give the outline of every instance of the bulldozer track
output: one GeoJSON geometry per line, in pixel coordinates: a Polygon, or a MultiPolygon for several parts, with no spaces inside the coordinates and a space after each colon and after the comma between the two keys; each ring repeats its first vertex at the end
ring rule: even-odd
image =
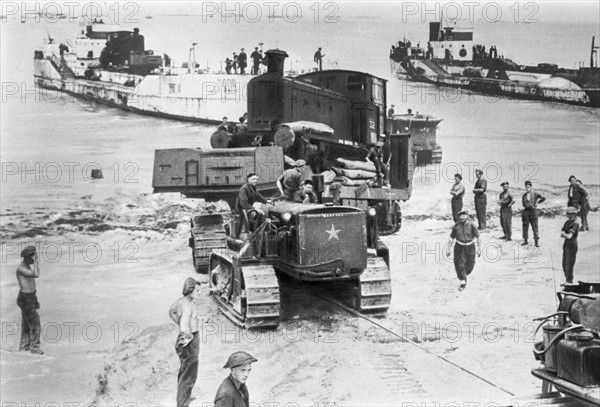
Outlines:
{"type": "Polygon", "coordinates": [[[272,266],[262,265],[244,266],[242,268],[245,283],[246,303],[246,319],[244,325],[247,328],[262,327],[275,327],[279,324],[280,308],[280,297],[278,280],[275,271],[272,266]]]}
{"type": "Polygon", "coordinates": [[[367,257],[367,266],[360,278],[358,297],[360,302],[358,309],[362,312],[377,316],[381,316],[385,315],[390,305],[392,293],[390,275],[389,269],[383,259],[379,257],[367,257]]]}

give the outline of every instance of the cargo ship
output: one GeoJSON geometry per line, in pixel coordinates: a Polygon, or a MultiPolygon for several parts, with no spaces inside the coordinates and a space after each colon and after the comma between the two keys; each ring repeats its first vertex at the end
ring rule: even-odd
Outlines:
{"type": "Polygon", "coordinates": [[[577,69],[560,68],[555,64],[541,63],[536,66],[523,66],[498,54],[497,48],[493,45],[488,51],[484,46],[474,43],[473,28],[443,27],[440,22],[430,22],[428,47],[413,46],[410,41],[404,40],[392,45],[390,52],[391,73],[400,79],[433,84],[439,86],[456,87],[479,93],[523,99],[550,101],[600,108],[600,69],[597,62],[597,46],[593,36],[590,57],[590,66],[577,69]]]}
{"type": "Polygon", "coordinates": [[[153,51],[145,49],[144,37],[137,28],[132,31],[100,21],[93,21],[74,39],[59,44],[49,36],[43,45],[34,51],[34,74],[36,82],[40,87],[59,91],[137,113],[181,120],[213,124],[220,123],[225,115],[235,120],[246,112],[246,88],[253,75],[201,72],[192,58],[186,68],[171,68],[167,56],[154,55],[153,51]]]}

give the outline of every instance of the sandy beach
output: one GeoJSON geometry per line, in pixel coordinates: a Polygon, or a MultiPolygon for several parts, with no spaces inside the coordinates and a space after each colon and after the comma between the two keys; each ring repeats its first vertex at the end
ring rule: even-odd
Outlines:
{"type": "MultiPolygon", "coordinates": [[[[249,332],[236,329],[206,296],[197,304],[202,316],[199,376],[192,405],[199,406],[211,402],[218,386],[227,373],[222,367],[229,353],[243,348],[258,359],[248,383],[252,402],[261,405],[269,403],[308,405],[332,403],[339,405],[398,405],[402,402],[509,402],[512,394],[523,395],[539,392],[541,383],[528,372],[537,365],[532,356],[534,319],[555,311],[555,292],[564,279],[560,265],[562,240],[558,234],[565,217],[550,215],[540,218],[542,248],[520,247],[520,217],[513,217],[514,242],[503,242],[496,238],[501,235],[497,215],[490,215],[490,229],[481,235],[484,249],[465,291],[460,293],[452,264],[442,255],[452,223],[448,216],[430,207],[425,211],[436,215],[407,215],[400,233],[383,239],[390,248],[393,298],[387,317],[378,321],[417,342],[420,346],[496,384],[496,388],[312,295],[311,288],[284,281],[281,291],[283,310],[279,329],[249,332]]],[[[186,277],[206,278],[194,273],[187,244],[189,215],[204,210],[225,210],[223,205],[207,205],[203,200],[183,199],[176,195],[123,194],[100,202],[85,198],[73,203],[72,211],[57,212],[39,206],[35,212],[3,216],[4,257],[2,271],[2,402],[28,405],[71,402],[107,405],[174,405],[176,377],[179,362],[173,350],[177,328],[167,317],[168,306],[179,297],[182,283],[186,277]],[[19,249],[28,244],[39,244],[43,269],[38,288],[41,307],[43,357],[18,351],[20,313],[15,303],[18,287],[14,278],[19,249]]],[[[580,233],[576,280],[597,280],[599,216],[597,211],[590,214],[590,232],[580,233]]]]}

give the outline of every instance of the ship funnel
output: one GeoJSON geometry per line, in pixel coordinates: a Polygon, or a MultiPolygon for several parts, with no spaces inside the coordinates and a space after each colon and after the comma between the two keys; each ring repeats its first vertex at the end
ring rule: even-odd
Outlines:
{"type": "Polygon", "coordinates": [[[268,61],[268,66],[267,73],[276,73],[283,76],[284,70],[284,64],[285,60],[289,55],[284,51],[277,49],[272,49],[274,50],[269,50],[265,53],[267,57],[268,61]]]}

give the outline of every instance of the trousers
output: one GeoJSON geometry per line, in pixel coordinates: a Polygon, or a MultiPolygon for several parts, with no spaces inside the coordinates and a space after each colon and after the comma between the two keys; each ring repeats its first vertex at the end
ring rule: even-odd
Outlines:
{"type": "Polygon", "coordinates": [[[563,270],[565,277],[567,283],[573,283],[573,276],[574,266],[576,261],[576,257],[578,249],[578,244],[576,240],[570,239],[572,240],[565,240],[563,247],[563,253],[562,264],[563,270]]]}
{"type": "Polygon", "coordinates": [[[37,311],[40,307],[35,291],[34,293],[27,293],[19,292],[17,300],[17,304],[21,310],[22,316],[20,350],[25,350],[40,349],[40,339],[41,327],[40,318],[37,311]]]}
{"type": "Polygon", "coordinates": [[[501,225],[504,235],[505,236],[509,238],[512,236],[512,214],[513,216],[512,208],[508,207],[502,207],[500,210],[500,221],[501,225]]]}
{"type": "Polygon", "coordinates": [[[178,345],[176,348],[176,352],[180,358],[181,364],[178,375],[177,388],[177,407],[188,407],[191,402],[191,394],[197,378],[198,368],[199,363],[198,359],[199,351],[199,336],[198,332],[194,332],[192,341],[186,346],[178,345]]]}
{"type": "Polygon", "coordinates": [[[539,239],[538,224],[538,217],[537,210],[532,208],[525,208],[522,213],[523,233],[523,239],[528,241],[528,235],[529,225],[531,225],[533,233],[534,239],[537,240],[539,239]]]}
{"type": "Polygon", "coordinates": [[[475,195],[475,200],[474,200],[477,219],[478,219],[478,229],[484,229],[487,227],[486,220],[486,215],[487,197],[485,193],[475,195]]]}
{"type": "Polygon", "coordinates": [[[461,197],[452,197],[451,200],[451,204],[452,214],[454,222],[458,222],[459,218],[458,213],[462,210],[463,206],[463,198],[461,197]]]}
{"type": "Polygon", "coordinates": [[[470,275],[474,268],[475,264],[476,255],[476,251],[475,244],[468,245],[466,246],[456,243],[454,247],[454,264],[456,273],[458,279],[462,281],[466,281],[468,275],[470,275]]]}

